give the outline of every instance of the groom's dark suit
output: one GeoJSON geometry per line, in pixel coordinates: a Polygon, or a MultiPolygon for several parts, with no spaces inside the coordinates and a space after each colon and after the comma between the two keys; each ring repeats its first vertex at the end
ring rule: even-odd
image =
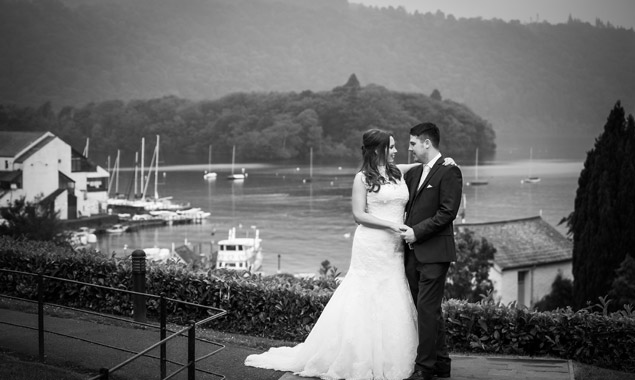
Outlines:
{"type": "Polygon", "coordinates": [[[406,224],[413,229],[416,240],[411,246],[405,245],[405,270],[414,301],[417,306],[418,318],[419,344],[414,368],[427,373],[450,373],[450,360],[445,337],[445,327],[441,312],[441,307],[447,271],[451,262],[456,260],[453,224],[460,206],[462,194],[462,174],[457,166],[443,166],[444,158],[440,157],[434,164],[420,188],[419,183],[423,170],[423,165],[415,168],[406,173],[405,179],[410,193],[410,198],[406,208],[406,224]]]}

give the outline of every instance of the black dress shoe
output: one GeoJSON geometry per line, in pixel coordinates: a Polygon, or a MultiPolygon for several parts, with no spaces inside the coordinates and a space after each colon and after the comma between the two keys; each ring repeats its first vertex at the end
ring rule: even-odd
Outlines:
{"type": "Polygon", "coordinates": [[[451,366],[450,362],[442,361],[437,361],[437,362],[434,367],[434,375],[438,378],[450,378],[451,376],[451,366]]]}
{"type": "Polygon", "coordinates": [[[432,380],[434,379],[434,375],[429,373],[424,373],[423,371],[419,370],[415,370],[413,374],[411,376],[403,380],[432,380]]]}
{"type": "Polygon", "coordinates": [[[451,376],[451,375],[450,371],[439,371],[435,370],[434,375],[437,378],[450,378],[451,376]]]}

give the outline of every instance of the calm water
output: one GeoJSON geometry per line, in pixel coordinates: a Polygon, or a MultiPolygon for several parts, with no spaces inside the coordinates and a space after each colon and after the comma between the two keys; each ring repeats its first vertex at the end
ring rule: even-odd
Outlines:
{"type": "MultiPolygon", "coordinates": [[[[154,247],[167,248],[181,245],[186,241],[202,246],[203,252],[209,252],[210,242],[225,239],[229,228],[237,227],[237,236],[253,235],[255,228],[259,229],[264,249],[263,269],[265,273],[276,273],[279,256],[281,271],[293,273],[315,273],[320,267],[320,263],[326,259],[345,273],[348,267],[353,233],[355,228],[350,209],[351,183],[357,168],[351,167],[316,167],[313,171],[313,181],[309,183],[302,182],[309,174],[308,167],[288,167],[265,165],[245,165],[249,176],[242,182],[227,181],[225,177],[229,171],[227,166],[217,165],[214,169],[218,174],[218,179],[208,182],[201,177],[206,164],[161,168],[162,176],[158,191],[160,196],[173,196],[175,201],[182,201],[211,212],[211,216],[201,224],[170,226],[142,230],[132,233],[99,237],[99,248],[105,252],[115,252],[119,255],[129,254],[133,249],[154,247]]],[[[500,164],[480,165],[478,169],[479,179],[489,180],[488,186],[464,187],[467,223],[528,217],[540,215],[562,232],[567,232],[563,226],[556,226],[561,219],[572,211],[582,162],[551,160],[526,160],[500,164]],[[542,181],[535,184],[521,184],[521,179],[530,172],[541,177],[542,181]]],[[[475,167],[462,166],[464,181],[474,179],[475,167]]],[[[128,180],[123,178],[124,187],[128,180]]]]}

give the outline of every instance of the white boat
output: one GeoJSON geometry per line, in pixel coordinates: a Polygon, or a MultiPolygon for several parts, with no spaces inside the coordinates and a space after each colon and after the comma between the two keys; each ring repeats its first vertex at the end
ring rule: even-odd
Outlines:
{"type": "Polygon", "coordinates": [[[541,178],[537,176],[533,176],[532,174],[533,158],[533,148],[530,148],[530,154],[529,171],[529,176],[521,180],[521,184],[528,183],[537,183],[541,181],[541,178]]]}
{"type": "Polygon", "coordinates": [[[94,244],[97,243],[97,237],[95,233],[96,230],[93,228],[85,227],[81,227],[77,230],[69,233],[69,240],[72,246],[78,248],[86,247],[90,244],[94,244]]]}
{"type": "Polygon", "coordinates": [[[521,179],[521,183],[537,183],[541,181],[541,178],[539,177],[535,177],[529,177],[522,180],[521,179]]]}
{"type": "Polygon", "coordinates": [[[467,186],[478,186],[487,185],[488,181],[483,180],[479,180],[478,175],[478,161],[479,157],[478,152],[478,146],[476,149],[475,170],[475,179],[472,181],[466,183],[467,186]]]}
{"type": "Polygon", "coordinates": [[[229,180],[244,180],[246,176],[244,168],[242,169],[242,173],[235,173],[235,154],[236,148],[234,144],[232,152],[232,157],[231,174],[227,176],[228,181],[229,180]]]}
{"type": "Polygon", "coordinates": [[[203,178],[207,180],[213,180],[217,178],[217,173],[211,171],[212,150],[212,145],[209,145],[209,149],[208,166],[208,170],[205,171],[203,178]]]}
{"type": "Polygon", "coordinates": [[[128,227],[121,224],[115,224],[109,228],[106,229],[107,234],[108,233],[115,234],[122,233],[127,231],[128,227]]]}
{"type": "Polygon", "coordinates": [[[172,253],[170,249],[164,248],[152,247],[154,248],[144,248],[143,250],[146,254],[146,260],[153,261],[165,262],[169,259],[173,257],[172,253]]]}
{"type": "Polygon", "coordinates": [[[229,229],[228,239],[219,241],[218,244],[218,251],[216,263],[216,269],[244,270],[252,272],[260,270],[263,258],[261,243],[258,230],[256,230],[253,237],[236,238],[236,228],[229,229]]]}

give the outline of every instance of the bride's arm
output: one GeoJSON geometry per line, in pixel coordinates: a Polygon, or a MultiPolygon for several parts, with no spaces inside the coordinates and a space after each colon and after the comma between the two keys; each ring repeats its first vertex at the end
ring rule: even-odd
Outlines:
{"type": "Polygon", "coordinates": [[[378,218],[366,212],[367,190],[364,181],[364,174],[360,171],[355,177],[352,192],[352,211],[355,222],[362,225],[373,228],[390,229],[396,232],[401,232],[400,228],[405,227],[404,225],[378,218]]]}
{"type": "Polygon", "coordinates": [[[422,165],[421,163],[414,163],[412,164],[400,164],[396,165],[399,170],[401,171],[402,175],[406,174],[409,170],[417,166],[422,165]]]}
{"type": "MultiPolygon", "coordinates": [[[[423,165],[420,163],[414,163],[412,164],[400,164],[396,165],[398,169],[402,172],[402,176],[404,174],[413,168],[419,165],[423,165]]],[[[458,166],[454,160],[450,157],[445,157],[444,160],[443,165],[446,166],[450,165],[454,166],[458,166]]]]}

